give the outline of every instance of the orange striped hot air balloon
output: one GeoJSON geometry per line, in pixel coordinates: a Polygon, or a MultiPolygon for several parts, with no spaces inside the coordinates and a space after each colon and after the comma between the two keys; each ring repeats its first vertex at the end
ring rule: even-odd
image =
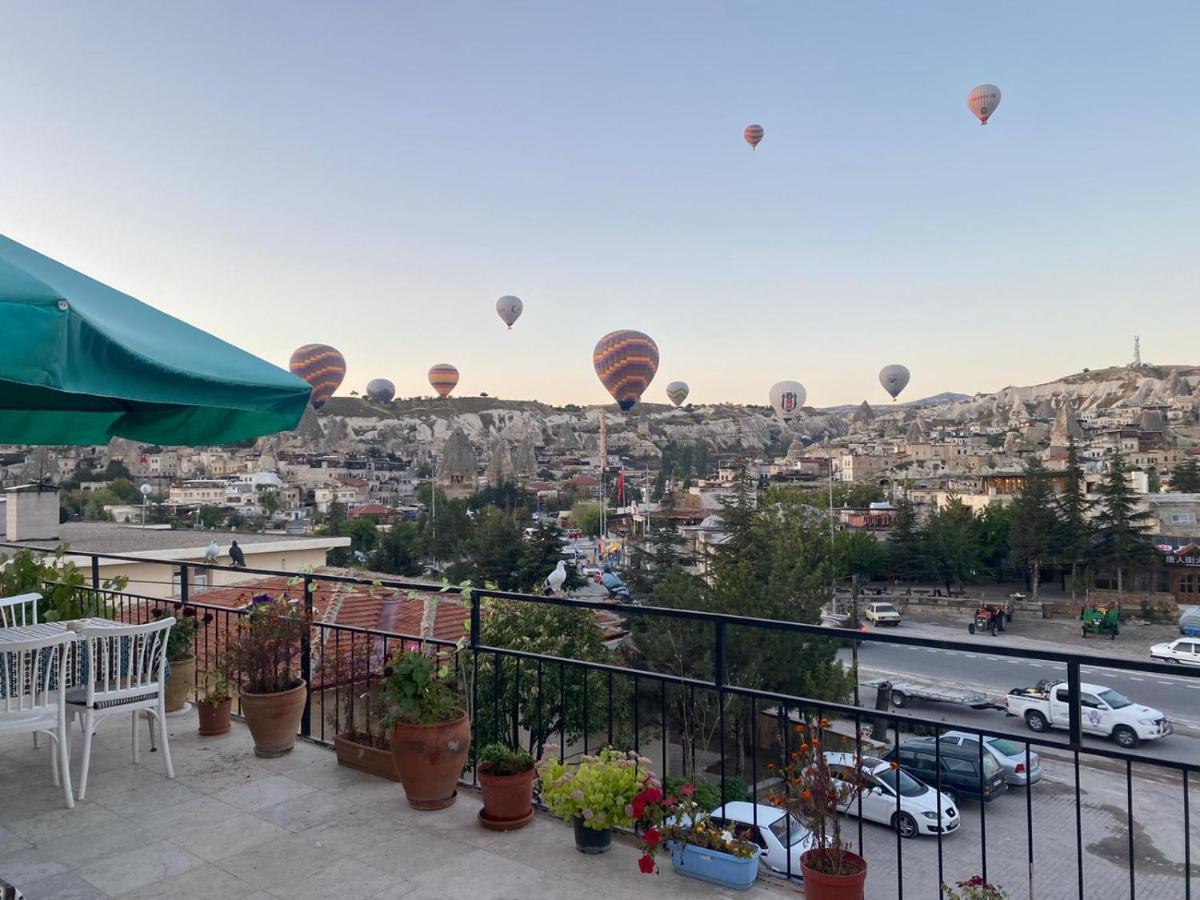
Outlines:
{"type": "Polygon", "coordinates": [[[455,366],[448,364],[436,364],[429,369],[428,378],[430,384],[441,398],[447,398],[459,381],[459,372],[455,366]]]}
{"type": "Polygon", "coordinates": [[[310,384],[313,388],[310,399],[310,404],[314,410],[319,410],[341,384],[346,370],[346,364],[343,355],[333,347],[322,344],[306,344],[293,352],[289,362],[290,371],[310,384]]]}
{"type": "Polygon", "coordinates": [[[753,151],[764,137],[764,130],[762,126],[757,124],[750,124],[744,128],[744,138],[751,147],[753,151]]]}
{"type": "Polygon", "coordinates": [[[596,344],[593,356],[594,367],[601,382],[617,402],[621,410],[627,411],[634,406],[655,376],[659,362],[659,352],[656,343],[648,336],[638,331],[620,330],[606,335],[596,344]]]}

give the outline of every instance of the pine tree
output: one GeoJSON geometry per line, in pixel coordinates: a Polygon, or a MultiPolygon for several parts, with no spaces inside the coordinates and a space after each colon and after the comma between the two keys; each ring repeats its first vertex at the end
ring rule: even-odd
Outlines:
{"type": "Polygon", "coordinates": [[[950,494],[945,505],[930,516],[924,534],[925,554],[931,573],[946,587],[948,594],[954,585],[962,586],[964,582],[975,574],[980,564],[979,528],[971,509],[967,507],[957,495],[950,494]]]}
{"type": "Polygon", "coordinates": [[[1192,457],[1177,465],[1173,470],[1171,478],[1171,488],[1172,492],[1189,493],[1195,493],[1200,492],[1200,458],[1192,457]]]}
{"type": "Polygon", "coordinates": [[[917,522],[915,509],[910,499],[905,495],[896,503],[896,521],[891,533],[887,550],[887,563],[889,571],[896,577],[904,579],[919,579],[925,576],[927,568],[923,550],[923,544],[917,522]]]}
{"type": "Polygon", "coordinates": [[[1075,443],[1072,439],[1069,444],[1066,474],[1067,479],[1064,491],[1058,500],[1058,533],[1056,541],[1056,555],[1071,565],[1071,597],[1074,604],[1078,587],[1080,566],[1085,565],[1092,551],[1095,537],[1094,529],[1088,515],[1092,505],[1085,495],[1084,473],[1079,461],[1075,443]]]}
{"type": "Polygon", "coordinates": [[[1134,563],[1147,560],[1153,556],[1153,548],[1142,538],[1149,527],[1144,523],[1150,514],[1138,510],[1136,495],[1127,482],[1128,469],[1118,447],[1110,453],[1106,476],[1100,488],[1101,498],[1098,512],[1094,520],[1097,532],[1097,550],[1100,558],[1112,561],[1116,566],[1118,601],[1123,600],[1125,568],[1134,563]]]}
{"type": "Polygon", "coordinates": [[[1040,580],[1042,561],[1052,553],[1058,525],[1053,492],[1046,469],[1037,456],[1031,456],[1026,462],[1024,488],[1013,504],[1009,535],[1010,546],[1014,559],[1028,568],[1031,584],[1032,599],[1036,602],[1040,599],[1040,580]]]}

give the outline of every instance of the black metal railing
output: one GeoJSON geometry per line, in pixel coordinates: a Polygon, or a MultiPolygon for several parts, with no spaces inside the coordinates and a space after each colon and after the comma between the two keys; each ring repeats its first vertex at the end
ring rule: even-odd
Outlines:
{"type": "MultiPolygon", "coordinates": [[[[1200,710],[1200,670],[1124,658],[985,644],[987,656],[1016,663],[1029,662],[1058,669],[1069,690],[1069,720],[1062,736],[1016,730],[996,712],[994,724],[965,714],[943,718],[770,691],[738,682],[738,667],[727,657],[730,633],[787,635],[798,650],[827,642],[979,654],[982,644],[835,628],[704,612],[467,589],[400,580],[239,569],[238,578],[300,578],[309,615],[316,585],[348,585],[404,595],[415,590],[465,602],[462,642],[315,620],[301,650],[302,674],[310,687],[300,736],[330,745],[333,733],[372,718],[364,708],[390,657],[400,648],[458,649],[468,656],[474,747],[497,739],[527,746],[537,755],[556,742],[561,760],[610,743],[641,751],[653,745],[661,776],[709,779],[723,802],[750,799],[750,825],[758,832],[760,805],[771,793],[773,771],[790,758],[795,723],[816,718],[845,724],[840,740],[847,749],[899,753],[908,734],[933,736],[936,801],[932,841],[905,840],[901,827],[912,814],[899,790],[892,793],[896,815],[882,825],[864,822],[864,796],[857,798],[857,847],[871,866],[868,897],[940,897],[940,884],[979,875],[1003,883],[1010,896],[1095,898],[1192,897],[1190,780],[1200,768],[1200,744],[1182,735],[1134,751],[1085,737],[1079,701],[1085,666],[1168,679],[1197,688],[1196,710],[1200,710]],[[619,649],[600,659],[571,658],[489,641],[489,623],[506,608],[497,604],[531,604],[590,613],[617,613],[630,629],[642,621],[709,630],[702,654],[687,671],[656,671],[619,649]],[[944,827],[943,736],[950,729],[976,736],[980,797],[984,796],[984,736],[1004,738],[1023,747],[1026,774],[1032,774],[1035,749],[1054,764],[1058,779],[1024,788],[1024,801],[969,802],[966,809],[979,838],[971,853],[944,827]],[[1111,812],[1112,777],[1124,779],[1121,814],[1111,812]],[[867,724],[880,724],[875,742],[865,733],[867,724]],[[1113,821],[1096,821],[1098,809],[1113,821]]],[[[189,595],[189,577],[196,569],[230,571],[223,566],[71,551],[90,560],[92,596],[114,618],[142,618],[179,603],[205,613],[196,652],[203,662],[227,642],[240,611],[189,595]],[[161,567],[179,580],[179,596],[168,598],[102,590],[101,558],[161,567]]],[[[788,851],[780,875],[798,877],[788,851]]],[[[771,664],[788,666],[786,653],[771,664]]]]}

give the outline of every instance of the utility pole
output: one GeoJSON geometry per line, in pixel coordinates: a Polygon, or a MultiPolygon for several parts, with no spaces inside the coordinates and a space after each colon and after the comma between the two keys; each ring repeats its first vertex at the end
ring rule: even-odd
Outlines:
{"type": "MultiPolygon", "coordinates": [[[[851,627],[857,632],[859,628],[859,619],[860,573],[852,573],[852,596],[849,622],[851,627]]],[[[859,685],[859,641],[856,637],[852,642],[852,674],[854,681],[854,706],[860,706],[859,685]]]]}

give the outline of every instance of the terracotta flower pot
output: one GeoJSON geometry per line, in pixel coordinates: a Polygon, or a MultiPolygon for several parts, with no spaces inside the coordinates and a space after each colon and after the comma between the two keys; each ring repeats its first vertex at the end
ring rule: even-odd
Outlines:
{"type": "Polygon", "coordinates": [[[396,723],[391,734],[391,752],[395,762],[396,770],[410,806],[417,809],[430,810],[445,808],[453,804],[457,796],[456,785],[465,765],[470,743],[470,721],[464,710],[456,710],[456,718],[449,721],[427,725],[396,723]]]}
{"type": "Polygon", "coordinates": [[[830,875],[811,867],[811,863],[820,863],[822,857],[828,858],[832,852],[828,850],[810,850],[801,855],[801,864],[806,900],[863,900],[867,873],[867,863],[864,858],[848,851],[843,852],[844,862],[859,869],[852,875],[830,875]]]}
{"type": "Polygon", "coordinates": [[[532,820],[532,791],[536,772],[532,769],[514,775],[496,775],[480,770],[478,777],[483,799],[483,808],[479,814],[480,823],[493,830],[513,830],[522,827],[532,820]]]}
{"type": "Polygon", "coordinates": [[[382,749],[356,741],[352,736],[338,735],[333,738],[338,764],[369,774],[395,781],[399,781],[393,757],[389,749],[382,749]]]}
{"type": "Polygon", "coordinates": [[[278,757],[290,752],[294,747],[306,698],[306,683],[302,680],[297,687],[282,692],[258,693],[242,692],[241,697],[242,712],[253,737],[257,756],[265,758],[278,757]]]}
{"type": "Polygon", "coordinates": [[[166,679],[165,694],[166,713],[175,712],[183,709],[187,701],[187,695],[194,685],[195,680],[196,661],[194,655],[183,659],[170,661],[170,673],[166,679]]]}
{"type": "Polygon", "coordinates": [[[199,721],[199,734],[203,736],[212,736],[226,733],[230,730],[232,699],[227,699],[218,704],[198,702],[197,706],[199,721]]]}

